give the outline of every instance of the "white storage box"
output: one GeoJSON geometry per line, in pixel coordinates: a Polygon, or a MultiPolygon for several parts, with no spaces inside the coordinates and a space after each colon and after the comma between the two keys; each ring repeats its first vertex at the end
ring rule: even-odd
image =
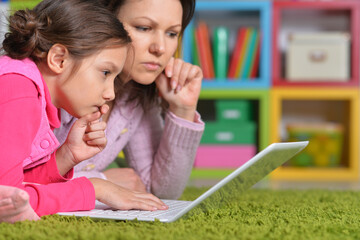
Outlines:
{"type": "Polygon", "coordinates": [[[289,37],[289,42],[286,57],[286,78],[290,81],[333,81],[344,82],[349,80],[350,70],[350,39],[349,34],[342,32],[322,32],[320,33],[301,33],[291,34],[289,37]]]}

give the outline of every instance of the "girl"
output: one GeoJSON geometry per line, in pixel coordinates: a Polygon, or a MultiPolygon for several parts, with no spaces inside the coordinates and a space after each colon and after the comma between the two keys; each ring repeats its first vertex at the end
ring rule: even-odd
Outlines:
{"type": "MultiPolygon", "coordinates": [[[[142,191],[148,191],[162,198],[177,198],[181,195],[190,174],[198,145],[200,141],[204,127],[196,108],[201,86],[202,74],[200,68],[172,57],[177,49],[179,38],[192,17],[195,5],[195,0],[103,0],[104,4],[116,14],[133,40],[134,53],[125,64],[124,68],[118,79],[119,90],[114,101],[109,102],[110,110],[103,118],[108,124],[107,131],[108,145],[101,153],[75,167],[75,176],[100,177],[111,181],[121,186],[142,191]],[[105,169],[116,157],[123,148],[130,169],[105,169]],[[161,110],[158,98],[159,94],[168,106],[165,110],[165,122],[161,117],[161,110]]],[[[76,119],[62,111],[62,127],[55,132],[60,142],[65,141],[67,133],[76,119]]]]}
{"type": "Polygon", "coordinates": [[[118,209],[129,209],[134,208],[150,210],[167,208],[159,199],[150,194],[134,192],[104,180],[93,178],[77,178],[71,181],[73,174],[73,166],[101,151],[107,145],[104,133],[106,123],[99,120],[102,114],[106,113],[109,108],[105,103],[114,100],[114,79],[122,70],[127,53],[130,39],[119,20],[95,0],[64,0],[60,1],[44,0],[32,10],[20,10],[10,17],[9,27],[10,32],[6,34],[3,44],[4,56],[0,57],[0,166],[0,184],[16,187],[25,191],[26,193],[5,187],[0,188],[0,220],[11,222],[26,219],[38,219],[34,212],[29,216],[29,203],[38,216],[53,214],[59,211],[88,210],[94,208],[96,199],[118,209]],[[75,117],[80,118],[74,124],[64,144],[57,150],[59,144],[52,131],[61,124],[58,115],[58,108],[62,108],[75,117]],[[13,210],[5,212],[6,208],[13,210]]]}

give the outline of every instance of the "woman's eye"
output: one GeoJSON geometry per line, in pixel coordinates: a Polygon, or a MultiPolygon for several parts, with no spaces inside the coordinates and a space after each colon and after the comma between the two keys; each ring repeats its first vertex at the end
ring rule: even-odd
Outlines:
{"type": "Polygon", "coordinates": [[[149,30],[151,28],[147,27],[141,26],[136,26],[135,28],[140,31],[144,31],[144,32],[149,30]]]}
{"type": "Polygon", "coordinates": [[[105,77],[106,76],[111,73],[109,72],[111,71],[106,70],[104,71],[102,71],[105,77]]]}
{"type": "Polygon", "coordinates": [[[169,37],[174,38],[178,37],[178,33],[176,32],[169,32],[167,33],[169,37]]]}

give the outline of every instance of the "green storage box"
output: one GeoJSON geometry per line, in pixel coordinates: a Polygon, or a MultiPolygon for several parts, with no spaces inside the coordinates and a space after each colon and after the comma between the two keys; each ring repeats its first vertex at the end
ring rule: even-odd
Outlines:
{"type": "Polygon", "coordinates": [[[251,102],[247,100],[219,100],[215,102],[216,112],[216,119],[221,122],[244,122],[253,121],[253,107],[251,102]]]}
{"type": "Polygon", "coordinates": [[[257,135],[256,127],[256,123],[252,122],[232,123],[216,122],[207,122],[205,125],[205,130],[202,137],[201,144],[256,144],[256,133],[257,135]]]}

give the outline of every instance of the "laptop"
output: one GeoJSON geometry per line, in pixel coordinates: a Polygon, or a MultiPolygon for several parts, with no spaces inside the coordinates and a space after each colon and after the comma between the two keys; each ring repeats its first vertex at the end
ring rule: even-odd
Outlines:
{"type": "Polygon", "coordinates": [[[308,145],[308,141],[301,142],[273,143],[245,163],[193,201],[171,200],[161,200],[170,207],[166,210],[149,211],[139,210],[115,210],[102,203],[97,201],[94,209],[89,211],[61,212],[57,214],[65,216],[90,217],[96,219],[126,220],[153,221],[157,219],[162,222],[173,222],[185,215],[190,216],[200,211],[204,212],[228,206],[227,204],[237,200],[243,193],[275,169],[284,163],[298,153],[308,145]]]}

